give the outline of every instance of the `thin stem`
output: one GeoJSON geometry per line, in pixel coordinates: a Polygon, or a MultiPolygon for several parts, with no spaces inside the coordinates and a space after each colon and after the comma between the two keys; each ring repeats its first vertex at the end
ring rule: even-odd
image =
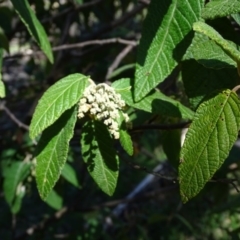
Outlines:
{"type": "Polygon", "coordinates": [[[15,117],[15,116],[5,105],[5,103],[1,103],[0,108],[0,110],[2,110],[6,112],[6,113],[14,123],[16,123],[19,127],[24,129],[28,131],[29,131],[29,126],[27,126],[27,125],[23,123],[15,117]]]}
{"type": "MultiPolygon", "coordinates": [[[[65,44],[51,48],[55,52],[64,50],[68,50],[72,49],[81,48],[92,45],[103,45],[117,43],[126,45],[135,46],[137,45],[137,41],[129,40],[118,38],[110,38],[112,39],[93,40],[78,43],[70,44],[65,44]]],[[[30,49],[29,48],[28,52],[23,53],[23,52],[8,56],[5,56],[4,59],[18,58],[19,57],[36,55],[41,54],[45,54],[41,51],[34,51],[30,49]]]]}

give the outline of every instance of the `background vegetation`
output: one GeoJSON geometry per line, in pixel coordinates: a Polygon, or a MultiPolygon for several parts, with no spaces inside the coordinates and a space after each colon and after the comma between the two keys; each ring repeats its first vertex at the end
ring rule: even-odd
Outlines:
{"type": "MultiPolygon", "coordinates": [[[[182,204],[179,194],[178,185],[175,180],[179,158],[181,129],[187,126],[182,124],[174,129],[166,129],[165,125],[159,125],[159,129],[145,129],[136,127],[153,122],[169,123],[176,124],[176,119],[134,111],[131,118],[135,127],[130,133],[134,144],[134,156],[131,158],[115,143],[120,155],[120,173],[116,191],[112,197],[105,195],[91,179],[83,162],[79,145],[81,129],[81,121],[76,125],[74,137],[71,141],[67,165],[53,191],[45,203],[40,199],[35,180],[34,158],[36,143],[29,138],[29,126],[36,104],[44,92],[59,79],[72,73],[78,72],[89,76],[97,82],[112,82],[117,79],[127,77],[134,78],[137,45],[142,33],[142,24],[148,10],[149,0],[93,0],[89,1],[81,0],[38,0],[29,2],[43,26],[53,47],[55,61],[53,66],[45,57],[14,10],[11,2],[6,0],[0,3],[0,28],[4,35],[0,34],[1,47],[9,49],[9,53],[4,53],[2,68],[2,78],[6,87],[6,97],[0,102],[0,153],[1,175],[0,208],[0,239],[145,239],[240,239],[240,224],[239,207],[240,195],[237,193],[239,182],[213,181],[208,183],[199,195],[186,204],[182,204]]],[[[179,69],[187,66],[177,66],[173,73],[158,87],[163,93],[193,108],[195,99],[189,102],[179,69]]],[[[231,151],[229,156],[215,176],[216,179],[238,179],[240,174],[239,163],[240,151],[238,141],[231,151]]],[[[231,16],[208,21],[227,39],[240,44],[239,26],[236,20],[239,16],[235,14],[235,20],[231,16]]],[[[221,87],[234,87],[239,80],[230,69],[228,73],[234,77],[234,82],[221,81],[221,87]]],[[[192,62],[192,70],[196,66],[197,62],[192,62]]]]}

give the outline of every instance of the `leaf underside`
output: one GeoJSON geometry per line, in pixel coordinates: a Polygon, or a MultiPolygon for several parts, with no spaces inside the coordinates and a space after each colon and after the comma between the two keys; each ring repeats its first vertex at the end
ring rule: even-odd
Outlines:
{"type": "Polygon", "coordinates": [[[138,102],[134,102],[133,97],[133,95],[131,89],[131,81],[129,78],[125,78],[114,82],[112,85],[121,96],[122,98],[126,103],[128,105],[135,108],[151,113],[160,114],[166,116],[181,118],[186,119],[192,119],[194,114],[194,112],[177,101],[165,95],[159,91],[155,90],[154,90],[150,93],[144,98],[138,102]]]}
{"type": "Polygon", "coordinates": [[[85,123],[82,129],[81,141],[82,151],[82,156],[84,161],[87,165],[88,171],[101,190],[107,194],[112,196],[115,190],[117,184],[119,165],[119,160],[113,145],[113,140],[110,135],[106,127],[103,123],[98,121],[90,120],[85,123]]]}
{"type": "Polygon", "coordinates": [[[184,60],[194,59],[204,66],[204,67],[216,69],[229,68],[236,68],[237,66],[236,62],[227,54],[225,52],[218,44],[204,35],[196,32],[192,42],[186,53],[184,57],[184,60]]]}
{"type": "Polygon", "coordinates": [[[197,1],[193,0],[186,1],[184,0],[175,0],[171,1],[167,0],[152,0],[149,6],[148,14],[144,23],[141,41],[138,50],[136,69],[134,87],[134,97],[135,101],[139,101],[141,99],[168,76],[181,60],[185,52],[191,41],[192,37],[191,31],[193,23],[199,20],[201,9],[203,4],[202,0],[197,1]]]}
{"type": "Polygon", "coordinates": [[[234,43],[230,41],[225,40],[216,30],[209,25],[203,22],[199,22],[201,21],[194,23],[193,26],[194,31],[198,32],[205,35],[218,44],[226,53],[231,58],[238,63],[240,63],[240,53],[237,48],[237,45],[234,43]]]}
{"type": "Polygon", "coordinates": [[[77,118],[77,114],[74,107],[73,109],[68,110],[51,126],[44,131],[41,137],[37,147],[37,152],[36,157],[37,161],[36,170],[36,176],[37,186],[41,197],[44,201],[48,195],[51,191],[58,179],[60,175],[66,161],[69,147],[69,142],[73,135],[74,128],[77,118]]]}
{"type": "Polygon", "coordinates": [[[228,16],[228,15],[240,12],[240,1],[238,0],[230,0],[232,1],[226,0],[211,0],[211,1],[206,4],[206,5],[202,10],[202,17],[205,19],[213,19],[215,18],[228,16]]]}
{"type": "Polygon", "coordinates": [[[40,100],[35,110],[30,126],[30,137],[33,139],[45,129],[49,126],[53,124],[67,109],[69,109],[78,102],[82,95],[86,87],[89,83],[88,81],[89,77],[87,77],[81,74],[72,74],[60,80],[49,88],[44,94],[40,100]]]}
{"type": "Polygon", "coordinates": [[[3,187],[4,193],[5,198],[8,204],[11,206],[14,204],[14,199],[16,196],[16,192],[18,184],[25,179],[26,176],[28,175],[30,167],[30,164],[23,162],[13,162],[9,168],[7,169],[7,173],[5,178],[4,181],[3,187]]]}
{"type": "Polygon", "coordinates": [[[51,63],[53,63],[53,56],[51,46],[48,40],[47,34],[46,33],[43,27],[37,18],[30,6],[27,0],[20,0],[22,1],[16,0],[11,0],[12,3],[16,11],[20,18],[27,28],[29,32],[33,37],[38,44],[39,46],[46,55],[51,63]]]}
{"type": "Polygon", "coordinates": [[[74,186],[78,188],[80,188],[80,187],[77,176],[75,169],[70,165],[67,163],[66,163],[63,168],[62,171],[61,175],[70,183],[74,186]]]}
{"type": "Polygon", "coordinates": [[[131,156],[133,155],[133,145],[131,137],[128,133],[126,129],[120,129],[120,143],[124,150],[131,156]]]}
{"type": "Polygon", "coordinates": [[[180,164],[179,169],[180,192],[183,203],[197,195],[207,182],[212,178],[214,174],[222,165],[237,138],[240,125],[240,102],[237,95],[229,90],[224,90],[203,103],[198,108],[192,123],[189,129],[183,146],[181,152],[180,158],[182,163],[180,164]]]}

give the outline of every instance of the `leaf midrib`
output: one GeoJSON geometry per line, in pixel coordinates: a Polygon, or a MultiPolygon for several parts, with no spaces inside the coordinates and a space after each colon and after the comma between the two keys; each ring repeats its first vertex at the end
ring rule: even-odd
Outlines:
{"type": "MultiPolygon", "coordinates": [[[[162,41],[161,40],[161,44],[159,50],[155,56],[155,58],[153,62],[150,66],[149,72],[151,73],[152,70],[156,63],[158,59],[160,54],[162,51],[163,46],[168,35],[168,31],[165,31],[164,37],[162,41]]],[[[173,10],[171,15],[170,15],[167,27],[168,30],[169,28],[169,27],[172,23],[173,16],[174,16],[177,4],[176,1],[173,5],[173,10]]],[[[144,84],[141,84],[142,88],[141,86],[139,92],[141,93],[143,88],[149,77],[146,77],[146,81],[145,79],[144,84]]]]}
{"type": "MultiPolygon", "coordinates": [[[[204,146],[201,151],[201,155],[200,153],[199,156],[197,159],[196,163],[193,168],[190,174],[191,177],[187,179],[189,179],[188,183],[186,187],[187,190],[189,186],[193,175],[194,171],[198,164],[200,157],[200,155],[201,157],[203,152],[206,148],[207,144],[208,143],[210,138],[212,135],[212,134],[216,127],[218,120],[219,122],[219,117],[223,111],[223,108],[224,110],[226,103],[227,105],[228,100],[231,96],[231,93],[229,93],[229,95],[226,99],[224,104],[223,105],[222,109],[216,121],[214,126],[215,126],[212,130],[210,134],[208,135],[208,139],[203,146],[204,146]]],[[[185,196],[187,199],[189,198],[185,196]]]]}
{"type": "MultiPolygon", "coordinates": [[[[61,138],[64,131],[64,129],[62,129],[58,135],[56,139],[56,143],[55,143],[52,151],[51,152],[50,159],[52,159],[52,157],[56,152],[57,154],[56,147],[59,140],[59,138],[61,138]]],[[[45,180],[49,182],[47,178],[45,177],[49,174],[47,173],[50,168],[51,161],[48,161],[47,167],[45,172],[44,170],[44,175],[43,175],[44,177],[42,187],[41,190],[42,188],[42,193],[44,189],[45,191],[45,182],[44,180],[47,179],[45,180]]]]}
{"type": "MultiPolygon", "coordinates": [[[[73,84],[74,84],[81,79],[77,79],[76,81],[72,81],[74,82],[67,88],[66,89],[66,90],[62,92],[63,93],[59,95],[55,100],[56,101],[53,101],[51,105],[45,110],[43,114],[40,115],[42,116],[38,118],[38,121],[33,125],[35,126],[32,131],[33,132],[35,132],[35,128],[36,129],[41,129],[41,127],[37,128],[38,124],[42,119],[44,117],[45,117],[46,112],[48,111],[50,107],[52,107],[54,103],[56,103],[57,100],[64,95],[65,92],[69,90],[69,88],[71,88],[73,84]]],[[[41,131],[37,131],[36,130],[37,134],[35,133],[34,136],[38,134],[40,134],[38,133],[42,131],[40,130],[41,131]]],[[[71,107],[70,105],[69,109],[71,107]]]]}

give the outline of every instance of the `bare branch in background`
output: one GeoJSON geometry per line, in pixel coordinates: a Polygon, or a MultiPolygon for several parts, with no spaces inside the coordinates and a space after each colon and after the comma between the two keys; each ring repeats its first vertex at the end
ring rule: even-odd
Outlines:
{"type": "Polygon", "coordinates": [[[9,116],[11,120],[15,123],[21,128],[25,129],[25,130],[29,131],[29,126],[28,126],[20,121],[21,120],[18,120],[12,112],[6,107],[4,102],[3,101],[0,105],[0,110],[6,111],[4,112],[9,116]]]}
{"type": "Polygon", "coordinates": [[[91,45],[103,45],[107,44],[118,43],[126,45],[136,46],[137,44],[137,42],[135,41],[127,40],[119,38],[110,38],[112,39],[95,40],[88,41],[80,43],[71,44],[67,44],[55,47],[53,47],[53,51],[57,51],[69,49],[76,48],[80,48],[85,47],[91,45]]]}
{"type": "Polygon", "coordinates": [[[129,45],[123,49],[117,56],[113,62],[108,69],[106,77],[106,79],[107,81],[110,77],[112,73],[119,65],[125,56],[133,49],[134,45],[129,45]]]}
{"type": "MultiPolygon", "coordinates": [[[[70,44],[66,44],[54,47],[51,49],[54,51],[68,50],[76,48],[81,48],[92,45],[104,45],[109,44],[118,43],[126,45],[135,46],[137,45],[137,41],[129,40],[118,38],[110,38],[112,39],[93,40],[78,43],[70,44]]],[[[31,56],[41,54],[45,54],[41,51],[36,51],[28,50],[27,52],[14,54],[15,55],[5,56],[4,59],[6,59],[17,58],[27,56],[31,56]]]]}

